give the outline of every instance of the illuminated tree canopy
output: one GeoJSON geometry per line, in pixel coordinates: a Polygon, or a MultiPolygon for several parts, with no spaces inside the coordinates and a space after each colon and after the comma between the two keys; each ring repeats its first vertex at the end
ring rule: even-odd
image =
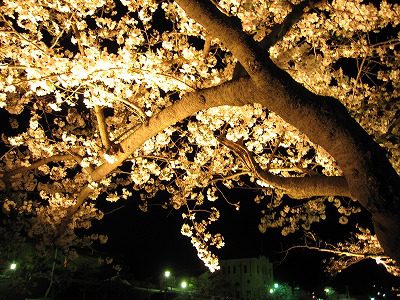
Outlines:
{"type": "MultiPolygon", "coordinates": [[[[113,1],[9,0],[0,5],[0,107],[8,118],[2,137],[0,185],[3,214],[7,214],[15,232],[23,231],[44,247],[50,244],[66,249],[72,246],[89,244],[96,240],[106,242],[107,236],[78,237],[74,230],[91,228],[92,221],[104,217],[95,203],[103,194],[109,202],[122,201],[139,192],[143,211],[159,191],[167,192],[170,196],[165,206],[181,209],[183,217],[182,234],[189,236],[200,257],[211,270],[218,268],[218,260],[211,250],[225,245],[222,235],[208,231],[208,226],[221,216],[213,201],[228,201],[221,190],[252,183],[259,192],[255,200],[260,203],[263,213],[259,229],[280,228],[284,236],[301,229],[309,231],[312,224],[327,219],[326,206],[334,204],[341,216],[338,222],[346,224],[349,216],[365,209],[371,214],[375,234],[366,229],[357,230],[357,241],[344,243],[336,247],[343,260],[330,268],[338,270],[364,258],[371,257],[384,264],[391,273],[400,274],[394,264],[400,257],[400,139],[400,5],[384,1],[378,3],[358,0],[317,1],[241,0],[113,1]]],[[[230,202],[239,209],[240,203],[230,202]]]]}

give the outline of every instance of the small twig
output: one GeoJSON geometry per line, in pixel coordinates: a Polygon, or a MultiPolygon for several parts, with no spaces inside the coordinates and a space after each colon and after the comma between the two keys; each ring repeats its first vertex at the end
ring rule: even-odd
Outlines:
{"type": "Polygon", "coordinates": [[[72,24],[72,28],[76,37],[79,50],[81,55],[84,56],[85,54],[83,47],[81,43],[80,38],[81,38],[80,33],[76,25],[77,20],[73,12],[72,17],[72,18],[74,21],[72,24]]]}
{"type": "Polygon", "coordinates": [[[244,171],[237,173],[227,176],[223,176],[216,178],[209,182],[212,183],[233,179],[240,176],[244,175],[248,175],[249,173],[249,171],[244,171]]]}
{"type": "Polygon", "coordinates": [[[109,136],[107,129],[107,124],[106,126],[105,118],[103,110],[103,108],[98,105],[96,105],[94,106],[95,110],[95,113],[97,121],[98,128],[100,135],[101,139],[104,149],[109,149],[111,144],[109,136]]]}
{"type": "Polygon", "coordinates": [[[355,93],[357,86],[359,80],[362,72],[363,67],[367,57],[367,54],[364,55],[366,56],[364,56],[358,71],[355,83],[352,94],[353,101],[354,99],[355,93]]]}
{"type": "Polygon", "coordinates": [[[269,157],[269,159],[265,170],[268,171],[270,170],[270,166],[272,162],[273,158],[275,155],[278,149],[280,144],[282,141],[285,134],[284,132],[280,137],[273,151],[269,157]]]}
{"type": "Polygon", "coordinates": [[[108,215],[120,210],[126,207],[127,206],[123,205],[121,206],[116,208],[108,212],[105,212],[104,215],[108,215]]]}
{"type": "Polygon", "coordinates": [[[55,251],[54,258],[52,266],[50,281],[49,285],[45,293],[44,297],[46,300],[48,296],[52,287],[54,280],[54,273],[56,261],[58,252],[58,248],[56,248],[55,251]]]}
{"type": "Polygon", "coordinates": [[[123,103],[127,106],[134,110],[137,114],[140,117],[144,120],[146,120],[148,118],[145,113],[144,113],[142,109],[139,108],[139,107],[132,103],[122,98],[118,98],[117,101],[119,101],[123,103]]]}
{"type": "Polygon", "coordinates": [[[16,35],[27,42],[32,45],[44,54],[47,55],[49,55],[37,45],[26,38],[16,30],[15,29],[8,21],[2,13],[0,13],[1,18],[2,18],[4,23],[5,23],[12,29],[12,33],[16,35]]]}
{"type": "MultiPolygon", "coordinates": [[[[56,38],[53,43],[51,47],[50,48],[50,49],[54,48],[57,44],[57,43],[62,35],[65,31],[65,26],[56,38]]],[[[74,17],[74,13],[73,12],[68,20],[69,21],[74,17]]]]}
{"type": "Polygon", "coordinates": [[[231,14],[230,13],[225,11],[218,3],[218,0],[210,0],[215,7],[218,8],[219,11],[229,17],[231,17],[231,14]]]}

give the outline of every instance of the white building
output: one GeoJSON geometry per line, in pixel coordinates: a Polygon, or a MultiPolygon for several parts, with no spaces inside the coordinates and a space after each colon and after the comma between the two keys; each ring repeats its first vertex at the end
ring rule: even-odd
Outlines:
{"type": "Polygon", "coordinates": [[[272,285],[273,281],[273,266],[265,256],[254,258],[233,259],[221,260],[221,275],[226,283],[230,286],[231,296],[232,297],[239,300],[250,300],[265,299],[265,297],[268,293],[268,287],[272,285]]]}

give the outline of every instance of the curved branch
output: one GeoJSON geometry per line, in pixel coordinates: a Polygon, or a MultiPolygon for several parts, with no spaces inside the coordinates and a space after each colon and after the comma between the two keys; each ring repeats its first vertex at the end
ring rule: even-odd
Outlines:
{"type": "MultiPolygon", "coordinates": [[[[55,162],[60,162],[70,160],[75,160],[79,165],[82,161],[82,159],[79,155],[75,154],[68,154],[66,155],[56,155],[45,158],[37,161],[28,166],[16,168],[5,172],[2,174],[0,171],[0,175],[4,175],[4,183],[7,189],[10,187],[10,183],[11,177],[15,175],[33,170],[39,167],[48,163],[55,162]]],[[[88,166],[83,168],[90,176],[93,171],[92,167],[88,166]]]]}
{"type": "Polygon", "coordinates": [[[396,262],[396,261],[392,259],[388,256],[381,254],[363,253],[346,251],[335,249],[323,248],[314,246],[302,245],[299,245],[291,247],[285,251],[286,253],[285,257],[291,250],[298,249],[306,249],[336,255],[340,258],[352,258],[356,259],[346,266],[347,267],[365,259],[370,259],[374,260],[377,264],[381,264],[387,271],[389,273],[395,276],[400,276],[400,268],[396,262]]]}
{"type": "Polygon", "coordinates": [[[281,40],[285,35],[292,27],[295,24],[299,21],[304,14],[306,8],[315,6],[323,0],[303,0],[303,1],[293,6],[291,11],[285,18],[282,23],[276,25],[272,28],[270,33],[260,42],[260,47],[267,51],[271,47],[281,40]]]}
{"type": "Polygon", "coordinates": [[[79,156],[75,155],[67,154],[69,155],[56,155],[45,158],[37,161],[33,163],[29,166],[16,168],[7,172],[7,176],[11,177],[12,176],[17,174],[20,173],[26,172],[37,168],[48,163],[53,162],[59,162],[69,160],[76,160],[79,164],[82,160],[79,156]]]}
{"type": "MultiPolygon", "coordinates": [[[[105,162],[93,171],[91,175],[93,181],[95,182],[100,180],[112,172],[127,159],[146,141],[167,127],[192,115],[201,110],[213,107],[224,105],[238,106],[245,104],[243,101],[246,97],[257,98],[250,88],[251,84],[250,78],[242,78],[237,80],[228,82],[217,86],[185,94],[181,99],[147,120],[149,121],[139,127],[119,144],[121,149],[115,156],[115,163],[105,162]]],[[[68,211],[60,226],[59,233],[63,232],[73,216],[78,210],[92,192],[92,185],[88,184],[78,195],[75,204],[68,211]]]]}
{"type": "Polygon", "coordinates": [[[371,254],[367,254],[354,252],[344,251],[332,249],[322,248],[313,246],[303,245],[297,245],[289,248],[284,252],[288,252],[295,249],[306,249],[333,254],[340,256],[357,257],[357,258],[366,259],[368,258],[376,260],[376,259],[389,258],[381,255],[371,254]]]}
{"type": "Polygon", "coordinates": [[[148,118],[145,113],[144,113],[142,109],[139,108],[139,107],[132,103],[122,98],[121,98],[117,100],[121,102],[133,110],[142,120],[146,120],[148,118]]]}
{"type": "Polygon", "coordinates": [[[347,183],[344,177],[338,176],[319,176],[297,177],[283,177],[271,174],[267,171],[262,169],[255,161],[252,154],[243,146],[229,140],[221,136],[217,138],[221,143],[233,151],[239,156],[247,167],[255,176],[269,185],[270,185],[283,190],[291,197],[297,199],[301,199],[316,196],[345,196],[349,198],[350,194],[347,183]]]}

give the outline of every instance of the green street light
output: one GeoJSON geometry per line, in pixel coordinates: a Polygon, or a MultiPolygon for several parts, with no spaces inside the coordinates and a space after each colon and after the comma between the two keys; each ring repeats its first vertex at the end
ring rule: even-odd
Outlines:
{"type": "Polygon", "coordinates": [[[9,270],[16,270],[17,266],[17,264],[13,262],[14,263],[11,263],[9,268],[11,269],[9,270]]]}
{"type": "Polygon", "coordinates": [[[188,285],[189,284],[185,281],[182,281],[180,285],[182,287],[180,288],[186,289],[188,285]]]}
{"type": "Polygon", "coordinates": [[[274,287],[276,290],[279,286],[279,284],[278,283],[274,283],[274,287]]]}
{"type": "Polygon", "coordinates": [[[169,278],[171,276],[171,272],[168,270],[167,269],[164,273],[164,277],[169,278]]]}
{"type": "Polygon", "coordinates": [[[335,293],[335,290],[332,288],[330,287],[326,287],[325,286],[324,291],[327,296],[329,296],[335,293]]]}
{"type": "Polygon", "coordinates": [[[270,294],[273,294],[274,293],[274,289],[270,288],[269,291],[270,294]]]}

